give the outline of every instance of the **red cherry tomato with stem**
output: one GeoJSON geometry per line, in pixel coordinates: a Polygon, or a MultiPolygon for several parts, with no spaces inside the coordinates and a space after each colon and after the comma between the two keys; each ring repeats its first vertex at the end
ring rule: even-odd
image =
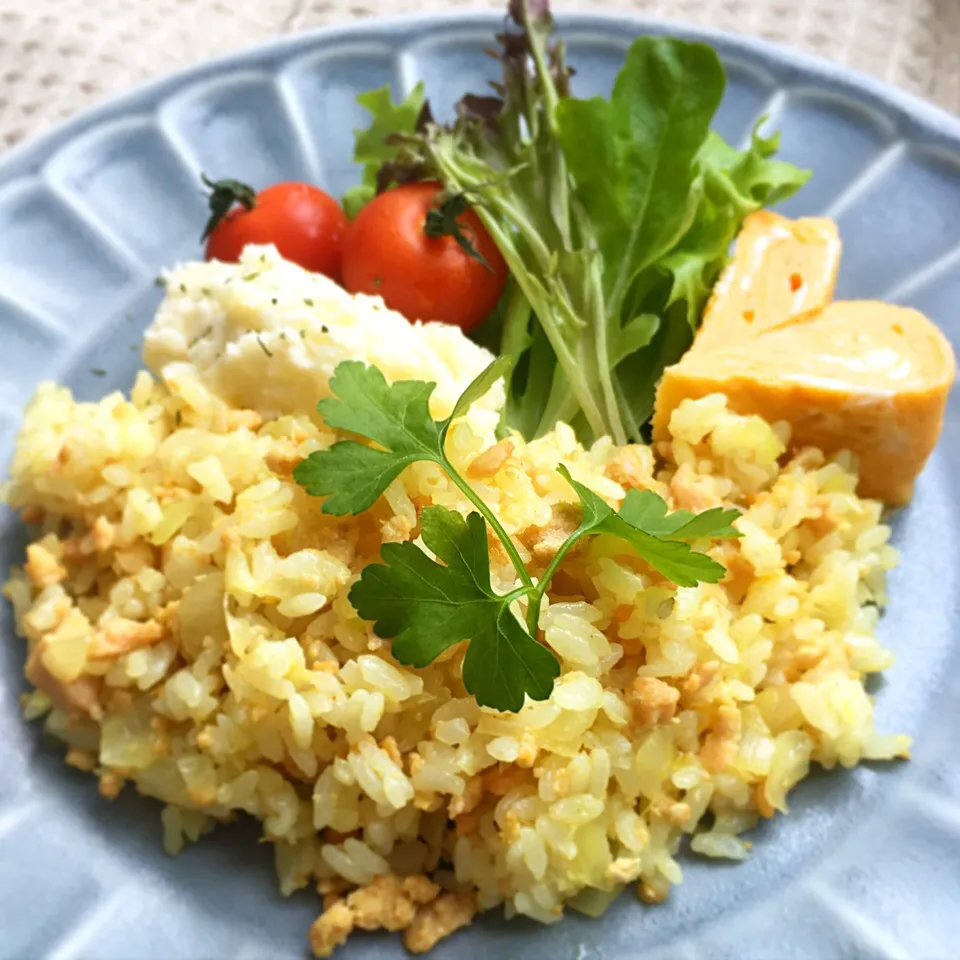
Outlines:
{"type": "Polygon", "coordinates": [[[433,182],[402,185],[377,196],[357,216],[348,228],[343,249],[343,283],[349,292],[382,296],[386,305],[412,320],[440,320],[469,332],[485,320],[495,308],[509,276],[508,268],[491,236],[462,196],[445,198],[440,184],[433,182]]]}
{"type": "Polygon", "coordinates": [[[211,215],[203,235],[206,259],[236,262],[247,244],[274,244],[283,257],[305,268],[340,281],[343,239],[348,223],[346,216],[337,201],[319,188],[303,182],[281,182],[256,193],[250,187],[236,180],[211,181],[204,177],[204,182],[211,190],[209,199],[211,215]]]}

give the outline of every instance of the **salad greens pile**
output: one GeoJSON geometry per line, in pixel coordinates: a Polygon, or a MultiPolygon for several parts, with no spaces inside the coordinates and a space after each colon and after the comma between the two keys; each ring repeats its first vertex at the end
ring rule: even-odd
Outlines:
{"type": "Polygon", "coordinates": [[[717,508],[695,515],[683,510],[668,513],[666,502],[653,492],[630,490],[618,512],[560,467],[581,502],[582,519],[536,582],[495,514],[449,460],[444,446],[449,426],[492,387],[509,366],[509,358],[499,358],[472,382],[446,419],[438,422],[429,415],[429,400],[436,384],[419,381],[398,381],[390,386],[379,369],[354,360],[340,363],[329,383],[334,396],[317,404],[329,427],[354,434],[377,447],[348,439],[309,456],[295,468],[294,478],[309,494],[324,497],[323,512],[334,515],[357,514],[369,509],[404,468],[420,460],[438,464],[476,509],[465,517],[443,506],[427,506],[420,516],[421,540],[434,559],[413,542],[391,543],[382,547],[382,563],[367,566],[349,596],[360,617],[373,623],[378,636],[393,640],[392,655],[406,666],[425,667],[450,646],[469,641],[463,665],[463,683],[480,705],[515,711],[521,709],[526,695],[535,700],[548,699],[561,666],[552,651],[537,640],[541,603],[554,575],[570,551],[586,536],[610,535],[628,543],[638,555],[667,578],[680,586],[719,581],[725,574],[725,567],[690,546],[692,542],[741,536],[732,523],[739,515],[738,510],[717,508]],[[519,587],[499,596],[491,582],[487,525],[502,545],[514,568],[519,587]],[[525,627],[514,611],[525,606],[525,627]]]}
{"type": "Polygon", "coordinates": [[[641,439],[653,409],[655,389],[665,367],[677,361],[691,343],[703,309],[745,215],[795,193],[809,174],[773,158],[779,142],[755,129],[746,150],[734,149],[709,128],[723,95],[726,74],[716,52],[706,45],[663,37],[641,37],[630,48],[609,99],[574,99],[563,44],[553,38],[553,22],[546,0],[510,0],[508,27],[499,38],[503,76],[491,95],[468,94],[457,104],[457,121],[445,127],[434,122],[421,85],[396,105],[385,88],[359,98],[372,115],[371,128],[357,133],[356,160],[364,166],[363,183],[344,199],[353,216],[376,193],[396,184],[429,179],[441,180],[450,202],[470,201],[510,267],[511,281],[497,312],[481,330],[480,339],[513,362],[504,424],[531,438],[552,429],[559,419],[573,424],[584,441],[608,434],[618,443],[641,439]]]}
{"type": "Polygon", "coordinates": [[[356,101],[371,114],[372,122],[368,129],[356,132],[354,160],[363,167],[362,183],[348,191],[343,198],[343,207],[351,221],[360,210],[382,190],[390,186],[390,180],[383,182],[383,176],[390,176],[388,172],[381,174],[381,170],[388,170],[396,154],[395,136],[412,132],[427,122],[429,117],[424,85],[421,81],[399,105],[392,102],[389,86],[372,90],[358,96],[356,101]]]}

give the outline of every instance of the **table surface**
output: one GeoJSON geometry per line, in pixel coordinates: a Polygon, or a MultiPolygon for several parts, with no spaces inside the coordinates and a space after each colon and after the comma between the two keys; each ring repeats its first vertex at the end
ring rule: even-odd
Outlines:
{"type": "MultiPolygon", "coordinates": [[[[371,16],[503,6],[503,0],[132,0],[0,0],[0,150],[106,97],[149,79],[271,37],[371,16]]],[[[869,73],[960,113],[960,0],[554,0],[555,10],[601,10],[692,22],[800,47],[869,73]]]]}

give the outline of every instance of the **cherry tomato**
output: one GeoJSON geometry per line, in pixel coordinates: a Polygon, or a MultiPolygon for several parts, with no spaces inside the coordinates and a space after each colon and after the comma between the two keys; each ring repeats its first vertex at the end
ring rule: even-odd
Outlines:
{"type": "Polygon", "coordinates": [[[395,187],[372,200],[349,226],[344,242],[343,283],[350,292],[380,295],[387,305],[412,320],[441,320],[469,331],[485,320],[497,304],[508,278],[508,266],[476,213],[461,204],[456,208],[446,207],[446,235],[428,235],[428,214],[434,228],[442,219],[439,183],[417,183],[395,187]],[[475,256],[463,248],[472,246],[475,256]]]}
{"type": "Polygon", "coordinates": [[[347,218],[337,201],[319,188],[306,183],[286,182],[275,184],[255,194],[251,188],[237,181],[223,180],[215,182],[204,180],[211,189],[210,199],[211,217],[204,235],[206,259],[236,262],[246,244],[274,244],[282,256],[308,270],[324,274],[339,281],[341,266],[343,237],[347,227],[347,218]]]}

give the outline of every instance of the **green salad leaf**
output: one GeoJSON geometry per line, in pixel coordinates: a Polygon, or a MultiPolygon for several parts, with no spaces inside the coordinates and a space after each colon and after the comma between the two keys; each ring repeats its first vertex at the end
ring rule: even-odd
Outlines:
{"type": "Polygon", "coordinates": [[[356,101],[370,113],[372,121],[368,129],[356,131],[354,160],[364,168],[361,183],[347,191],[343,198],[344,211],[351,220],[378,193],[378,179],[382,168],[396,158],[398,151],[397,137],[406,134],[412,134],[423,117],[426,100],[424,84],[420,81],[400,103],[394,105],[389,85],[360,94],[356,101]]]}
{"type": "MultiPolygon", "coordinates": [[[[716,132],[709,133],[698,155],[697,209],[689,229],[674,249],[662,258],[660,265],[673,279],[667,307],[683,303],[688,324],[694,332],[711,291],[727,258],[729,249],[745,216],[790,196],[807,182],[810,174],[782,161],[771,159],[779,145],[779,134],[765,139],[760,135],[761,119],[753,130],[749,147],[742,151],[729,146],[716,132]]],[[[674,363],[679,355],[668,360],[674,363]]]]}
{"type": "MultiPolygon", "coordinates": [[[[617,77],[611,99],[563,100],[557,106],[558,139],[574,183],[576,197],[590,215],[603,265],[608,317],[615,317],[635,275],[674,248],[692,222],[697,205],[695,160],[709,132],[711,121],[722,97],[725,81],[723,67],[712,47],[660,37],[644,37],[634,42],[617,77]]],[[[616,323],[614,334],[624,325],[616,323]]]]}

